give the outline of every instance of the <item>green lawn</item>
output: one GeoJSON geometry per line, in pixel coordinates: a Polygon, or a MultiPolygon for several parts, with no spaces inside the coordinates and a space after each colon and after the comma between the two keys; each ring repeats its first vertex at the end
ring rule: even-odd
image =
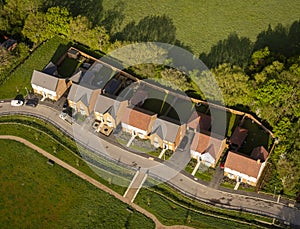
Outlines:
{"type": "Polygon", "coordinates": [[[156,215],[161,222],[167,225],[181,224],[196,228],[258,228],[254,225],[249,225],[242,223],[245,222],[252,223],[257,225],[256,220],[261,220],[269,222],[271,219],[246,213],[226,210],[206,205],[184,196],[178,193],[165,184],[158,184],[149,178],[146,181],[146,185],[151,185],[151,187],[141,189],[135,200],[136,203],[156,215]],[[235,220],[239,220],[239,222],[233,221],[235,220]]]}
{"type": "MultiPolygon", "coordinates": [[[[231,32],[236,32],[241,36],[249,37],[253,42],[260,32],[267,29],[270,23],[273,27],[279,23],[286,25],[290,24],[294,21],[299,19],[300,1],[296,0],[278,1],[270,0],[260,1],[254,0],[244,1],[232,0],[224,1],[220,0],[208,1],[200,0],[202,1],[188,0],[184,1],[162,0],[146,1],[148,0],[133,0],[129,1],[122,1],[124,5],[118,14],[125,17],[118,31],[122,30],[131,21],[137,22],[146,16],[155,15],[165,15],[171,18],[177,31],[165,31],[171,34],[175,32],[176,38],[191,48],[196,55],[202,52],[208,52],[212,45],[216,44],[220,40],[226,39],[231,32]]],[[[116,4],[116,1],[103,0],[103,5],[105,10],[113,8],[116,4]]],[[[163,22],[154,26],[164,26],[163,22]]]]}
{"type": "Polygon", "coordinates": [[[14,98],[18,93],[26,95],[26,91],[25,86],[29,90],[32,88],[30,83],[33,71],[34,70],[42,70],[50,61],[54,62],[54,63],[58,61],[61,56],[67,51],[71,44],[66,40],[60,37],[55,37],[50,40],[44,43],[33,52],[26,61],[17,68],[7,79],[0,87],[0,99],[5,99],[14,98]]]}
{"type": "Polygon", "coordinates": [[[128,206],[120,201],[90,184],[68,171],[57,165],[51,166],[46,163],[47,159],[41,155],[20,143],[8,140],[0,140],[1,147],[0,160],[0,200],[1,206],[0,222],[1,228],[154,228],[154,223],[143,215],[135,211],[128,211],[128,206]]]}
{"type": "Polygon", "coordinates": [[[115,191],[122,195],[125,191],[131,180],[134,175],[134,172],[130,170],[112,163],[97,155],[79,146],[78,150],[76,143],[67,137],[50,124],[43,121],[22,116],[12,116],[10,117],[0,117],[0,134],[5,134],[19,136],[37,145],[48,152],[52,154],[88,175],[92,177],[115,191]],[[98,168],[91,167],[81,159],[80,155],[86,155],[98,163],[98,168]],[[17,124],[4,124],[1,122],[17,122],[17,124]],[[120,186],[121,183],[124,186],[120,186]]]}
{"type": "Polygon", "coordinates": [[[71,77],[74,73],[77,68],[78,68],[81,63],[79,61],[72,58],[66,57],[63,61],[58,68],[58,74],[64,78],[71,77]]]}

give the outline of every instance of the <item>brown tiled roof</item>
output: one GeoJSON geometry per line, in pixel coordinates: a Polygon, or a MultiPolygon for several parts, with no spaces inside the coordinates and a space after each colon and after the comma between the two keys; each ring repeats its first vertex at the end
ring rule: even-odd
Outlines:
{"type": "Polygon", "coordinates": [[[263,146],[259,146],[259,147],[254,148],[251,154],[251,158],[253,158],[255,160],[260,159],[262,162],[266,160],[268,156],[268,152],[263,146]]]}
{"type": "Polygon", "coordinates": [[[191,115],[187,123],[187,126],[191,128],[198,130],[196,131],[205,130],[209,130],[209,129],[211,126],[211,117],[208,115],[207,115],[194,111],[191,115]]]}
{"type": "Polygon", "coordinates": [[[220,148],[222,145],[222,140],[219,139],[213,136],[211,136],[201,133],[195,133],[190,149],[195,151],[201,153],[201,154],[206,152],[209,151],[211,155],[215,158],[216,158],[220,150],[220,148]]]}
{"type": "Polygon", "coordinates": [[[148,98],[148,92],[144,90],[140,89],[137,91],[136,91],[130,100],[130,102],[131,104],[136,106],[137,105],[144,101],[148,98]]]}
{"type": "Polygon", "coordinates": [[[257,161],[247,157],[230,151],[227,156],[224,166],[224,167],[247,175],[252,177],[257,178],[261,167],[261,163],[257,161]]]}
{"type": "Polygon", "coordinates": [[[151,125],[151,118],[156,114],[152,114],[141,111],[127,107],[124,110],[124,111],[120,118],[121,122],[122,122],[131,126],[133,126],[139,129],[147,131],[149,128],[150,123],[151,125]]]}
{"type": "Polygon", "coordinates": [[[241,146],[245,139],[248,133],[248,130],[240,127],[236,127],[236,128],[233,133],[229,140],[231,144],[234,144],[238,146],[238,147],[242,147],[241,146]]]}

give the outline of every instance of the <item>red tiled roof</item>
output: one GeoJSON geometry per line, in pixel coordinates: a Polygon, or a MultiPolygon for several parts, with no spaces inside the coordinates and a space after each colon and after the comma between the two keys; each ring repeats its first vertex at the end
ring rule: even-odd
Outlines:
{"type": "Polygon", "coordinates": [[[123,114],[121,114],[120,121],[124,123],[137,128],[143,130],[147,131],[151,122],[151,118],[155,115],[154,114],[150,114],[140,111],[126,107],[124,110],[123,114]]]}
{"type": "Polygon", "coordinates": [[[209,129],[211,126],[211,117],[207,115],[194,111],[191,115],[187,123],[187,126],[191,128],[196,129],[198,132],[200,126],[200,130],[209,130],[209,129]]]}
{"type": "Polygon", "coordinates": [[[234,144],[238,146],[238,147],[242,147],[241,146],[245,139],[248,133],[248,130],[240,127],[236,127],[236,128],[233,133],[229,140],[231,144],[234,144]]]}
{"type": "Polygon", "coordinates": [[[224,167],[247,175],[251,177],[257,178],[262,164],[259,162],[257,162],[257,161],[247,157],[230,151],[227,156],[224,166],[224,167]]]}
{"type": "Polygon", "coordinates": [[[201,154],[206,152],[209,151],[211,155],[215,158],[216,158],[220,150],[220,148],[222,145],[222,140],[219,139],[212,136],[211,136],[201,133],[196,132],[192,142],[190,149],[195,151],[201,153],[201,154]]]}
{"type": "Polygon", "coordinates": [[[255,148],[254,148],[251,154],[251,158],[253,158],[255,160],[260,159],[262,162],[266,160],[268,156],[269,153],[268,152],[263,146],[259,146],[255,148]]]}

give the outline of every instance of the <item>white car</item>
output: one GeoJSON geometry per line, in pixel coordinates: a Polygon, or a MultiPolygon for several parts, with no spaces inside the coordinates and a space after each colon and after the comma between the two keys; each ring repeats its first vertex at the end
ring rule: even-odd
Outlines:
{"type": "Polygon", "coordinates": [[[67,114],[63,112],[59,114],[59,117],[64,120],[67,118],[67,114]]]}
{"type": "Polygon", "coordinates": [[[11,106],[22,106],[23,105],[23,101],[19,100],[11,100],[11,106]]]}

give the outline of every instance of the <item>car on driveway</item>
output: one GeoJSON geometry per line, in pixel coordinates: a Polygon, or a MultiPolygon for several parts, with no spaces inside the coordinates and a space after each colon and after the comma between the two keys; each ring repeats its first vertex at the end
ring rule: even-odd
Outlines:
{"type": "Polygon", "coordinates": [[[34,99],[28,99],[25,104],[25,105],[35,107],[38,105],[38,99],[36,98],[32,98],[34,99]]]}
{"type": "Polygon", "coordinates": [[[14,100],[16,99],[12,100],[11,101],[11,106],[22,106],[24,104],[23,101],[19,100],[14,100]]]}

